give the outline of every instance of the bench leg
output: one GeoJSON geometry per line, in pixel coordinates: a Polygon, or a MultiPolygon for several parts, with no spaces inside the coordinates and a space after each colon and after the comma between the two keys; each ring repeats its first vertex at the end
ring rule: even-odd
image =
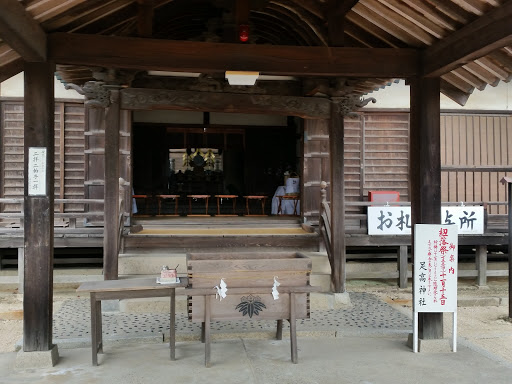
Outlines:
{"type": "Polygon", "coordinates": [[[99,353],[103,353],[102,336],[102,319],[101,304],[101,300],[96,300],[96,295],[92,291],[90,295],[91,315],[91,338],[92,360],[92,364],[97,367],[98,363],[97,354],[99,353]]]}
{"type": "Polygon", "coordinates": [[[205,345],[205,365],[208,369],[211,365],[210,364],[210,320],[211,315],[210,296],[206,294],[205,299],[205,324],[204,331],[205,345]]]}
{"type": "Polygon", "coordinates": [[[281,319],[282,320],[277,320],[277,324],[276,337],[277,340],[282,340],[283,326],[283,320],[281,319]]]}
{"type": "Polygon", "coordinates": [[[295,293],[290,293],[290,332],[291,354],[291,359],[294,364],[298,363],[297,343],[296,328],[296,323],[295,300],[295,293]]]}
{"type": "Polygon", "coordinates": [[[175,355],[175,341],[176,337],[175,322],[175,288],[171,288],[170,299],[170,357],[171,361],[175,361],[176,360],[175,355]]]}

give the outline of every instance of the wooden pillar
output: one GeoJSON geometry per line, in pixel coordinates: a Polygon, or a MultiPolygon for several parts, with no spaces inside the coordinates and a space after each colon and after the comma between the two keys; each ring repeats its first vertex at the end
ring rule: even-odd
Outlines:
{"type": "Polygon", "coordinates": [[[111,104],[107,107],[105,117],[105,163],[104,208],[105,215],[104,224],[104,280],[118,279],[118,259],[119,249],[118,238],[119,216],[119,183],[120,171],[119,152],[120,108],[119,89],[110,89],[110,98],[111,104]]]}
{"type": "Polygon", "coordinates": [[[334,293],[343,293],[346,289],[346,264],[345,241],[345,202],[344,179],[344,119],[339,107],[337,100],[333,99],[331,106],[331,118],[329,128],[330,157],[331,203],[331,246],[333,258],[334,293]]]}
{"type": "Polygon", "coordinates": [[[475,257],[477,272],[477,286],[487,286],[487,263],[488,259],[487,254],[487,245],[481,245],[476,245],[476,253],[475,257]]]}
{"type": "MultiPolygon", "coordinates": [[[[441,171],[440,148],[440,78],[415,78],[410,80],[410,97],[411,101],[410,116],[410,146],[409,169],[412,222],[413,229],[412,234],[412,244],[414,244],[414,224],[441,224],[441,171]]],[[[419,337],[423,339],[438,339],[443,337],[443,320],[442,313],[419,313],[419,337]]],[[[414,262],[414,248],[413,250],[413,264],[414,262]]]]}
{"type": "Polygon", "coordinates": [[[25,352],[52,350],[53,288],[54,197],[54,65],[46,62],[32,63],[25,62],[24,71],[24,221],[24,280],[23,309],[24,313],[23,348],[25,352]],[[34,156],[29,159],[29,152],[34,156]]]}

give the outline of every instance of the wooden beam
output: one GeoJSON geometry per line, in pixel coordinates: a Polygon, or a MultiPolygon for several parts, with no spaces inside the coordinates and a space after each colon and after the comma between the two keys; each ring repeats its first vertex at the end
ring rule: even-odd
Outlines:
{"type": "Polygon", "coordinates": [[[68,64],[147,70],[198,72],[223,72],[227,70],[256,71],[267,74],[289,75],[379,77],[389,78],[416,76],[419,71],[419,51],[412,49],[313,47],[255,45],[177,41],[96,35],[55,33],[49,35],[49,58],[59,64],[68,64]]]}
{"type": "Polygon", "coordinates": [[[137,24],[137,30],[138,36],[143,37],[151,37],[153,33],[153,22],[154,4],[154,0],[137,0],[138,5],[137,24]]]}
{"type": "Polygon", "coordinates": [[[54,204],[54,76],[55,66],[48,63],[26,63],[24,70],[24,92],[25,96],[24,131],[24,276],[23,316],[24,324],[23,348],[24,352],[41,351],[48,351],[52,349],[53,291],[54,204]],[[38,195],[29,194],[29,175],[34,171],[29,171],[29,148],[46,148],[46,158],[40,163],[46,174],[46,179],[40,181],[45,188],[44,194],[38,195]]]}
{"type": "Polygon", "coordinates": [[[342,47],[344,44],[344,35],[345,15],[347,12],[346,7],[355,5],[358,1],[329,0],[327,5],[325,18],[326,16],[328,31],[328,45],[332,47],[342,47]],[[355,3],[353,4],[347,4],[349,3],[355,3]]]}
{"type": "Polygon", "coordinates": [[[14,60],[0,67],[0,83],[14,76],[23,71],[24,65],[24,61],[20,58],[15,60],[14,60]]]}
{"type": "MultiPolygon", "coordinates": [[[[441,170],[440,147],[440,78],[415,78],[410,80],[411,101],[410,116],[410,140],[409,171],[412,227],[412,244],[414,244],[414,224],[441,224],[441,170]]],[[[442,313],[419,313],[419,333],[421,339],[438,339],[443,337],[443,320],[442,313]]],[[[412,259],[414,263],[414,248],[412,259]]]]}
{"type": "Polygon", "coordinates": [[[423,60],[424,75],[430,77],[437,77],[472,61],[488,54],[495,50],[512,44],[512,0],[509,0],[502,5],[493,9],[473,22],[467,25],[436,43],[425,50],[423,60]]]}
{"type": "Polygon", "coordinates": [[[15,0],[0,0],[0,9],[3,9],[0,13],[0,37],[5,42],[21,56],[25,61],[32,62],[41,62],[46,61],[46,55],[47,41],[45,32],[41,27],[26,11],[19,1],[15,0]]]}
{"type": "Polygon", "coordinates": [[[121,108],[129,110],[183,110],[196,111],[252,113],[273,114],[306,118],[328,118],[330,114],[330,101],[324,98],[257,95],[237,94],[229,94],[210,92],[175,91],[148,89],[126,88],[121,91],[121,108]]]}
{"type": "Polygon", "coordinates": [[[338,0],[340,3],[336,10],[336,14],[342,17],[343,17],[360,1],[358,0],[338,0]]]}

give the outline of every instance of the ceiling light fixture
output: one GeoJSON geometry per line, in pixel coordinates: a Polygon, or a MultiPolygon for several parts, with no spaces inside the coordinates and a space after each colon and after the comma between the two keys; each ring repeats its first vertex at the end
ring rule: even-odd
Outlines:
{"type": "Polygon", "coordinates": [[[254,85],[259,76],[259,72],[241,71],[225,71],[225,77],[228,81],[230,85],[254,85]]]}

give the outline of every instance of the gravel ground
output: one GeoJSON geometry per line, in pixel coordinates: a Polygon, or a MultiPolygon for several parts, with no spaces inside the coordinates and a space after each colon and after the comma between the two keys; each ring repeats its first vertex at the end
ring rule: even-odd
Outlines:
{"type": "MultiPolygon", "coordinates": [[[[475,347],[498,356],[512,363],[512,324],[508,319],[508,281],[504,279],[496,279],[489,282],[488,288],[479,288],[469,283],[459,283],[459,299],[466,298],[499,298],[502,303],[498,306],[470,306],[458,308],[458,339],[466,341],[475,347]]],[[[15,291],[0,291],[0,352],[10,352],[15,350],[15,344],[23,335],[22,315],[23,304],[22,297],[15,291]]],[[[411,289],[398,289],[393,282],[369,281],[360,280],[347,283],[348,292],[368,292],[376,295],[403,313],[411,317],[411,289]]],[[[75,290],[55,290],[54,295],[54,312],[56,313],[65,301],[77,297],[75,290]]],[[[451,314],[445,314],[445,337],[451,337],[451,314]]]]}

